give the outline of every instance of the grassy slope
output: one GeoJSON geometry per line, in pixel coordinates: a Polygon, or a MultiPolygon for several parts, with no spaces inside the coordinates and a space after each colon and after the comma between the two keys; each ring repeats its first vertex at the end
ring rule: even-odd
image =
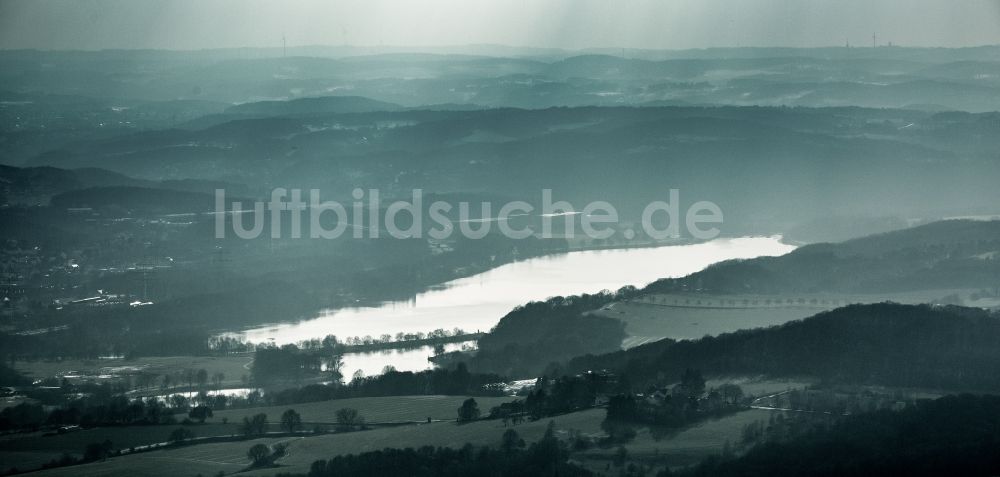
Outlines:
{"type": "Polygon", "coordinates": [[[110,476],[114,475],[129,476],[136,475],[174,477],[201,475],[213,475],[221,471],[228,473],[237,471],[247,466],[246,450],[255,443],[262,442],[269,445],[276,442],[289,441],[289,438],[269,438],[241,442],[198,445],[108,459],[104,461],[84,465],[48,470],[30,474],[40,476],[61,476],[68,475],[88,477],[93,476],[110,476]]]}

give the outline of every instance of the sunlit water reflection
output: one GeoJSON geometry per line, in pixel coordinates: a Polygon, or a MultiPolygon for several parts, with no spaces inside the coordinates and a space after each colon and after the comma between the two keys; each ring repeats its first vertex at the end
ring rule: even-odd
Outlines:
{"type": "MultiPolygon", "coordinates": [[[[573,252],[530,259],[504,265],[476,275],[447,282],[437,289],[418,294],[410,301],[386,303],[380,306],[322,311],[316,318],[293,323],[274,324],[228,335],[253,342],[295,343],[332,334],[341,337],[423,332],[439,328],[449,330],[457,327],[469,332],[490,330],[510,309],[527,302],[556,296],[614,290],[626,285],[643,286],[660,278],[685,276],[722,260],[781,255],[793,250],[794,246],[783,243],[776,236],[720,239],[698,244],[657,247],[573,252]]],[[[400,370],[419,370],[431,367],[426,359],[434,350],[429,347],[351,354],[344,357],[344,374],[348,376],[359,368],[367,375],[379,373],[385,365],[391,365],[400,370]]],[[[448,345],[447,350],[457,349],[461,344],[448,345]]]]}

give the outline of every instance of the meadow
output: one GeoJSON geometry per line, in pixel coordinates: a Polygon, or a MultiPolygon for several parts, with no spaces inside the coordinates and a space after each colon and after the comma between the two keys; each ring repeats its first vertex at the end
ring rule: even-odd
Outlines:
{"type": "MultiPolygon", "coordinates": [[[[313,461],[338,455],[364,452],[390,447],[419,447],[424,445],[454,447],[460,447],[468,443],[476,445],[497,445],[505,429],[501,421],[477,421],[472,423],[436,422],[343,433],[260,439],[179,447],[112,458],[103,461],[69,468],[48,470],[33,474],[40,476],[76,475],[87,476],[110,475],[141,475],[153,477],[169,477],[203,475],[213,475],[219,472],[232,473],[246,468],[249,464],[245,452],[258,441],[270,445],[278,442],[288,443],[288,455],[278,461],[279,468],[257,469],[240,475],[272,475],[279,472],[306,472],[313,461]]],[[[544,433],[550,421],[554,421],[561,436],[567,436],[570,428],[589,434],[598,434],[605,412],[599,408],[518,424],[514,429],[528,442],[538,440],[544,433]]]]}
{"type": "MultiPolygon", "coordinates": [[[[317,423],[329,429],[335,421],[334,413],[340,408],[355,408],[369,423],[425,422],[428,417],[435,421],[456,420],[458,408],[467,397],[461,396],[396,396],[390,397],[357,398],[268,407],[257,407],[216,412],[206,423],[183,426],[198,437],[231,436],[240,434],[239,424],[243,417],[261,413],[267,414],[270,432],[280,432],[280,416],[287,409],[295,409],[303,419],[303,431],[310,431],[317,423]]],[[[64,434],[44,436],[42,432],[11,434],[0,437],[0,470],[15,467],[22,469],[36,468],[67,453],[80,458],[87,444],[111,440],[114,449],[126,450],[135,447],[165,442],[171,432],[181,425],[167,425],[105,427],[80,430],[64,434]]],[[[165,453],[186,455],[192,449],[206,447],[211,450],[220,445],[248,446],[245,441],[233,444],[199,444],[184,448],[138,454],[114,459],[137,459],[144,462],[151,454],[165,453]]],[[[514,399],[510,397],[476,397],[482,414],[487,414],[491,406],[514,399]]],[[[390,433],[402,427],[377,430],[390,433]]],[[[177,415],[179,422],[187,415],[177,415]]]]}
{"type": "MultiPolygon", "coordinates": [[[[702,422],[696,425],[663,435],[659,435],[648,428],[638,428],[635,439],[623,445],[631,458],[650,464],[674,467],[684,466],[697,463],[708,456],[721,453],[727,441],[734,451],[738,450],[744,426],[758,420],[766,423],[772,411],[751,409],[720,418],[702,422]]],[[[605,447],[596,447],[575,455],[575,459],[594,471],[605,471],[617,450],[618,446],[605,447]]]]}

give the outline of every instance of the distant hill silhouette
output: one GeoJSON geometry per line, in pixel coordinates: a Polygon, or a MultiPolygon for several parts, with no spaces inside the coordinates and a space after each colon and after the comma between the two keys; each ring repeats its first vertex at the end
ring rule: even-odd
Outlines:
{"type": "MultiPolygon", "coordinates": [[[[107,204],[112,200],[125,204],[130,200],[129,195],[140,190],[166,190],[180,193],[178,197],[190,195],[183,193],[214,194],[215,189],[225,189],[229,196],[247,197],[252,194],[245,185],[221,181],[210,181],[191,179],[156,181],[137,179],[118,173],[98,168],[62,169],[48,166],[32,167],[17,167],[0,165],[0,204],[5,199],[12,205],[50,205],[54,198],[56,207],[76,207],[93,198],[96,204],[107,204]],[[109,196],[99,200],[97,196],[106,195],[113,190],[126,192],[126,196],[115,200],[109,196]],[[91,191],[69,194],[67,193],[86,190],[91,191]]],[[[172,204],[157,204],[157,207],[172,207],[172,204]]],[[[190,203],[185,199],[180,203],[190,203]]]]}
{"type": "Polygon", "coordinates": [[[245,103],[231,107],[225,110],[226,114],[240,115],[269,116],[304,115],[313,114],[337,114],[382,111],[393,111],[403,109],[399,105],[357,96],[326,96],[322,97],[300,98],[285,101],[265,101],[245,103]]]}
{"type": "MultiPolygon", "coordinates": [[[[354,101],[341,98],[315,98],[286,102],[249,103],[235,108],[259,109],[263,115],[224,114],[185,124],[185,128],[146,130],[80,140],[35,155],[28,163],[66,168],[97,167],[153,181],[191,179],[241,183],[253,190],[275,187],[351,191],[362,176],[366,187],[397,190],[420,189],[427,191],[500,193],[517,199],[535,201],[546,187],[579,209],[595,199],[611,202],[625,220],[637,220],[648,203],[666,198],[670,188],[680,189],[684,203],[711,199],[725,214],[724,233],[775,233],[804,222],[823,220],[835,209],[842,216],[944,217],[991,209],[1000,199],[1000,190],[994,186],[991,152],[1000,146],[1000,134],[993,134],[997,122],[992,114],[938,114],[919,111],[848,108],[676,107],[594,107],[537,109],[407,110],[348,113],[294,113],[324,110],[311,103],[354,101]],[[960,184],[962,188],[941,188],[943,184],[960,184]],[[930,195],[928,189],[948,192],[930,195]]],[[[836,230],[852,228],[849,221],[833,229],[834,237],[848,236],[836,230]]]]}
{"type": "Polygon", "coordinates": [[[769,294],[792,293],[868,293],[959,288],[989,288],[1000,286],[1000,258],[993,255],[1000,250],[1000,221],[949,220],[833,244],[825,243],[806,245],[784,256],[722,262],[682,278],[660,280],[648,286],[645,292],[696,291],[711,293],[752,293],[769,294]]]}

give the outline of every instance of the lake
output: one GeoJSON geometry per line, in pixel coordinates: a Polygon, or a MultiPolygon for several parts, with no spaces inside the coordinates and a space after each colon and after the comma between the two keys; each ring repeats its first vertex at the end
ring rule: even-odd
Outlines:
{"type": "MultiPolygon", "coordinates": [[[[780,236],[766,237],[723,238],[696,244],[641,248],[580,251],[534,258],[507,264],[469,277],[454,280],[402,302],[390,302],[374,307],[348,308],[322,311],[314,318],[297,322],[273,324],[226,335],[253,342],[295,343],[332,334],[341,337],[424,332],[440,328],[448,330],[459,328],[467,332],[488,331],[507,313],[518,305],[555,296],[598,292],[605,289],[614,291],[625,285],[643,286],[661,278],[685,276],[722,260],[783,255],[796,247],[781,242],[780,236]]],[[[431,347],[349,354],[344,356],[344,374],[349,377],[358,368],[367,375],[378,374],[386,364],[401,370],[421,370],[431,367],[426,358],[434,352],[431,347]]],[[[457,344],[446,347],[449,351],[457,348],[457,344]]]]}

